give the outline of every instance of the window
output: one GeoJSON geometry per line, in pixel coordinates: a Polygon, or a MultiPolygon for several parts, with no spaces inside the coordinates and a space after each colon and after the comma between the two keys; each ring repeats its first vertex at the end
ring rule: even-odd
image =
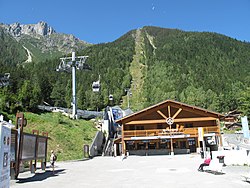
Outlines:
{"type": "Polygon", "coordinates": [[[137,125],[136,130],[144,130],[144,126],[138,126],[137,125]]]}
{"type": "Polygon", "coordinates": [[[191,123],[187,123],[183,126],[186,128],[192,128],[193,126],[193,124],[191,123]]]}
{"type": "Polygon", "coordinates": [[[182,149],[186,149],[186,141],[180,141],[180,148],[182,149]]]}

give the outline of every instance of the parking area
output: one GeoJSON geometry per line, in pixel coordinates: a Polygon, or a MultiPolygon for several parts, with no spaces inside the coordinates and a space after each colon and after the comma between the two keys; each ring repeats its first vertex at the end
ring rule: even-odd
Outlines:
{"type": "Polygon", "coordinates": [[[123,160],[119,157],[97,157],[89,160],[79,161],[57,162],[54,176],[49,167],[46,172],[38,170],[35,174],[30,174],[30,172],[24,172],[19,175],[19,180],[11,180],[11,187],[39,188],[52,187],[104,187],[120,187],[124,188],[135,187],[181,187],[179,188],[191,187],[196,188],[200,187],[207,188],[224,187],[231,188],[250,187],[250,182],[246,182],[240,175],[250,175],[250,168],[247,166],[229,166],[223,167],[224,175],[216,175],[209,173],[196,171],[198,167],[203,161],[199,155],[195,154],[191,154],[187,155],[179,155],[171,156],[167,155],[155,156],[130,156],[123,160]]]}

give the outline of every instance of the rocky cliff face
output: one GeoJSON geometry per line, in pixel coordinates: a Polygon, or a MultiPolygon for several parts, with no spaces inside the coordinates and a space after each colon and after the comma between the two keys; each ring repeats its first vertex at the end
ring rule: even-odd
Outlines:
{"type": "Polygon", "coordinates": [[[54,55],[60,55],[69,53],[73,51],[79,51],[86,47],[90,45],[90,44],[86,42],[79,39],[72,35],[60,33],[58,33],[50,26],[45,22],[42,21],[36,24],[24,24],[16,23],[8,25],[6,24],[0,24],[0,26],[10,35],[27,50],[33,55],[34,59],[39,61],[47,58],[54,57],[54,55]]]}
{"type": "Polygon", "coordinates": [[[55,30],[45,22],[42,21],[36,24],[30,24],[24,25],[19,23],[9,24],[11,25],[6,25],[2,24],[2,27],[4,27],[6,31],[14,37],[17,38],[17,37],[21,37],[23,34],[28,35],[33,37],[42,36],[47,36],[52,34],[55,33],[55,30]]]}

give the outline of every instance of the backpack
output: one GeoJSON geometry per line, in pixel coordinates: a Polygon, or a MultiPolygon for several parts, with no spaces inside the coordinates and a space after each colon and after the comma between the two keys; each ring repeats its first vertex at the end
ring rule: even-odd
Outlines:
{"type": "Polygon", "coordinates": [[[55,154],[54,153],[53,161],[56,161],[57,159],[57,155],[55,154]]]}

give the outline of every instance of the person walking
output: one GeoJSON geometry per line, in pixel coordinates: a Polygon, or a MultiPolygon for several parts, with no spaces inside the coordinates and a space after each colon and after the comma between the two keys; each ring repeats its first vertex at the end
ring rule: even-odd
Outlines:
{"type": "Polygon", "coordinates": [[[50,161],[51,167],[54,175],[54,168],[55,162],[57,159],[57,157],[53,150],[51,150],[50,161]]]}

